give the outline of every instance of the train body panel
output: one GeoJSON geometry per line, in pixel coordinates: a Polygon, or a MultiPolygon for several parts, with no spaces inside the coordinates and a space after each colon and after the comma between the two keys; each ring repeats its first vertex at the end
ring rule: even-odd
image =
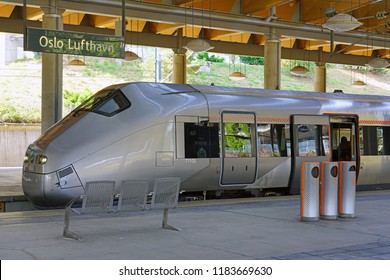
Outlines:
{"type": "Polygon", "coordinates": [[[304,161],[339,161],[343,158],[338,144],[343,136],[352,144],[348,160],[355,160],[361,169],[358,183],[362,185],[390,185],[385,173],[390,167],[390,148],[383,141],[390,139],[390,99],[386,97],[376,97],[352,95],[277,91],[253,89],[146,83],[130,83],[107,87],[95,95],[46,132],[28,148],[23,166],[23,189],[27,197],[38,207],[64,206],[70,199],[83,193],[87,181],[114,180],[118,189],[123,180],[146,179],[152,184],[154,178],[176,176],[182,178],[182,191],[285,188],[291,193],[299,193],[300,167],[304,161]],[[377,148],[372,145],[362,146],[362,142],[368,143],[375,135],[377,148]],[[359,131],[359,125],[365,125],[359,131]]]}

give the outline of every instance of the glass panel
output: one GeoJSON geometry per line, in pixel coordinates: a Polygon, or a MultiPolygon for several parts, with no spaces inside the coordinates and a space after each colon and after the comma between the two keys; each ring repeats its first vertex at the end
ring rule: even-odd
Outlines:
{"type": "Polygon", "coordinates": [[[383,150],[384,152],[383,146],[384,142],[383,144],[383,128],[381,127],[377,127],[377,139],[378,151],[378,155],[382,155],[384,154],[383,150]]]}
{"type": "Polygon", "coordinates": [[[364,138],[364,134],[363,127],[361,127],[359,131],[359,137],[360,149],[360,153],[361,155],[365,155],[365,151],[364,146],[365,145],[364,138]]]}
{"type": "Polygon", "coordinates": [[[92,111],[96,113],[108,116],[112,116],[129,107],[130,107],[130,103],[123,93],[119,91],[117,91],[105,97],[101,103],[98,105],[94,107],[92,111]]]}
{"type": "Polygon", "coordinates": [[[318,148],[316,144],[317,132],[317,125],[298,125],[298,138],[299,152],[298,156],[304,157],[307,156],[318,156],[317,152],[318,148]]]}
{"type": "Polygon", "coordinates": [[[290,144],[290,127],[289,125],[281,124],[274,124],[273,127],[273,145],[274,151],[273,155],[275,156],[282,157],[286,157],[291,155],[290,144]]]}
{"type": "Polygon", "coordinates": [[[252,144],[251,134],[252,124],[244,123],[224,123],[225,138],[224,142],[225,148],[225,157],[253,157],[252,144]]]}
{"type": "Polygon", "coordinates": [[[390,127],[383,127],[383,136],[382,140],[383,146],[383,155],[390,155],[390,127]]]}
{"type": "Polygon", "coordinates": [[[259,157],[286,157],[291,156],[290,139],[290,126],[286,124],[259,124],[257,128],[258,137],[259,157]]]}
{"type": "Polygon", "coordinates": [[[272,141],[271,134],[271,125],[269,124],[259,124],[257,128],[258,136],[258,143],[259,151],[258,153],[259,157],[272,157],[273,155],[272,141]]]}
{"type": "Polygon", "coordinates": [[[199,124],[195,123],[185,123],[185,158],[219,158],[219,135],[218,124],[214,124],[202,123],[199,124]]]}
{"type": "Polygon", "coordinates": [[[322,139],[322,155],[325,156],[330,156],[330,151],[329,134],[329,126],[324,126],[326,125],[322,126],[321,141],[322,139]]]}
{"type": "Polygon", "coordinates": [[[131,103],[124,95],[121,91],[117,90],[113,91],[106,90],[102,90],[97,93],[87,100],[77,108],[72,113],[74,117],[78,116],[80,112],[85,111],[90,111],[99,114],[107,116],[112,116],[130,107],[131,103]]]}

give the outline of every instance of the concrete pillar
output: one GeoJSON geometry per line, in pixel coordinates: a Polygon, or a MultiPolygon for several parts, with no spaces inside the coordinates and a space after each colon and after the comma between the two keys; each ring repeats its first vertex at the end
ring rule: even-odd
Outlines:
{"type": "Polygon", "coordinates": [[[186,84],[187,80],[186,79],[186,73],[187,69],[186,64],[186,51],[187,50],[182,47],[182,29],[179,29],[177,38],[178,42],[177,45],[177,49],[174,49],[173,66],[172,83],[182,84],[186,84]]]}
{"type": "Polygon", "coordinates": [[[319,62],[321,63],[316,63],[316,66],[314,70],[314,91],[317,92],[326,92],[326,68],[325,63],[319,62]]]}
{"type": "Polygon", "coordinates": [[[323,47],[318,48],[318,59],[316,63],[316,66],[314,70],[314,91],[319,92],[326,92],[326,63],[323,62],[323,47]]]}
{"type": "MultiPolygon", "coordinates": [[[[62,86],[63,82],[63,58],[62,54],[42,53],[42,103],[41,107],[42,113],[42,117],[41,131],[43,132],[57,122],[62,118],[63,94],[63,90],[62,86]]],[[[42,26],[44,29],[63,30],[63,21],[62,14],[64,10],[59,10],[53,7],[46,7],[41,9],[44,11],[42,26]]]]}
{"type": "Polygon", "coordinates": [[[275,35],[271,33],[270,35],[266,35],[267,40],[266,41],[264,51],[264,89],[281,89],[281,46],[279,36],[275,35]]]}
{"type": "Polygon", "coordinates": [[[173,71],[172,82],[174,83],[181,84],[185,84],[186,82],[186,54],[184,53],[174,53],[173,64],[173,71]]]}

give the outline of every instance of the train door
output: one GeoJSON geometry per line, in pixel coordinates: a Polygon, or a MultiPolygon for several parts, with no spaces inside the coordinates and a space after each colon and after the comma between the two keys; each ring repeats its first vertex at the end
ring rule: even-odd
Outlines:
{"type": "Polygon", "coordinates": [[[357,116],[337,116],[331,115],[330,118],[331,152],[332,158],[331,156],[332,161],[348,161],[355,160],[359,165],[358,151],[357,146],[359,133],[358,130],[358,120],[357,116]]]}
{"type": "Polygon", "coordinates": [[[256,123],[256,117],[255,113],[249,112],[223,112],[221,115],[221,125],[222,147],[220,183],[222,185],[251,184],[256,180],[257,170],[256,123]]]}
{"type": "Polygon", "coordinates": [[[325,115],[292,115],[291,120],[292,143],[291,150],[291,170],[289,182],[290,194],[297,194],[300,192],[301,176],[301,166],[303,162],[315,162],[330,161],[331,152],[330,154],[329,131],[329,116],[325,115]]]}

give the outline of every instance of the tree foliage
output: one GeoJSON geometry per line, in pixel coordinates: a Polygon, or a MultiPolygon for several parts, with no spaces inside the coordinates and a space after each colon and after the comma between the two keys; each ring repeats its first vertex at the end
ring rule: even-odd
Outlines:
{"type": "Polygon", "coordinates": [[[211,55],[210,57],[209,53],[205,52],[197,54],[197,59],[202,60],[204,60],[210,62],[224,62],[224,58],[218,57],[214,55],[211,55]]]}
{"type": "Polygon", "coordinates": [[[264,65],[264,57],[260,57],[244,56],[240,56],[240,61],[245,64],[254,65],[264,65]]]}

